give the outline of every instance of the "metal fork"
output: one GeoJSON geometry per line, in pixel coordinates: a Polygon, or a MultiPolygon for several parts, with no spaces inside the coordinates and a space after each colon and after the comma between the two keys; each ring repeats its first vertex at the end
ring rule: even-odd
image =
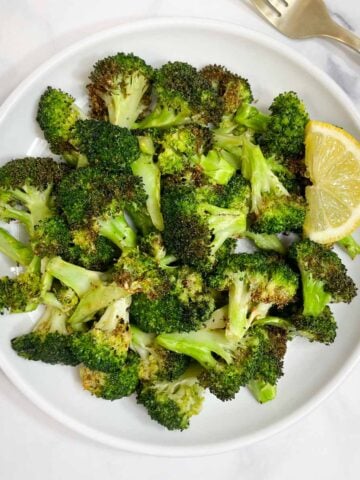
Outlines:
{"type": "Polygon", "coordinates": [[[348,30],[336,23],[330,16],[326,6],[322,0],[252,0],[252,2],[266,19],[277,29],[282,33],[292,38],[306,38],[316,36],[321,36],[333,39],[345,44],[360,53],[360,38],[348,30]]]}

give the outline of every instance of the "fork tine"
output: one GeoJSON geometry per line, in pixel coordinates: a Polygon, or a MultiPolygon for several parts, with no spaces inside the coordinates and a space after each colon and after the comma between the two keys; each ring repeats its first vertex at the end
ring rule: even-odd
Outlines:
{"type": "Polygon", "coordinates": [[[288,7],[288,1],[286,0],[267,0],[268,2],[279,14],[280,15],[286,12],[286,10],[288,7]]]}
{"type": "Polygon", "coordinates": [[[263,16],[274,26],[276,27],[278,19],[279,19],[280,13],[277,13],[274,8],[270,7],[270,6],[266,0],[252,0],[252,2],[263,16]]]}

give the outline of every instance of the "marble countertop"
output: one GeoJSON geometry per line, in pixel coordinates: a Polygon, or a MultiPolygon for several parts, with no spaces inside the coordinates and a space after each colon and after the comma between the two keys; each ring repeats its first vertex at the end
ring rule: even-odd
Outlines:
{"type": "MultiPolygon", "coordinates": [[[[176,459],[151,457],[131,454],[112,449],[88,440],[69,430],[44,414],[19,393],[0,370],[0,477],[5,480],[34,479],[62,480],[66,478],[81,480],[137,478],[179,480],[183,478],[232,479],[296,480],[306,478],[356,480],[360,469],[360,410],[359,406],[360,378],[359,364],[334,394],[312,413],[293,426],[271,438],[254,445],[220,455],[209,457],[176,459]]],[[[138,0],[131,2],[127,0],[78,0],[74,2],[63,2],[56,0],[0,0],[0,103],[4,101],[10,92],[35,68],[58,51],[89,34],[132,20],[154,16],[181,16],[204,17],[233,22],[265,33],[299,51],[335,79],[360,110],[360,56],[345,47],[323,39],[296,41],[288,39],[277,32],[258,15],[247,0],[138,0]]],[[[325,0],[333,16],[340,24],[360,34],[360,10],[357,0],[325,0]]]]}

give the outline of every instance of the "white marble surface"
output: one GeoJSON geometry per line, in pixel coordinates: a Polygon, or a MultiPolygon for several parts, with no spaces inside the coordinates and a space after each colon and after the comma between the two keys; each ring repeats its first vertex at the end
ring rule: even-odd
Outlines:
{"type": "MultiPolygon", "coordinates": [[[[179,480],[185,478],[262,480],[339,479],[354,480],[359,478],[360,462],[360,364],[334,394],[315,411],[295,425],[272,438],[252,446],[213,457],[174,459],[149,457],[125,453],[92,442],[66,429],[40,411],[21,395],[0,371],[0,478],[5,480],[34,479],[62,480],[66,478],[81,480],[138,478],[179,480]]],[[[300,51],[332,77],[348,94],[360,110],[360,56],[343,47],[322,39],[295,41],[283,37],[257,15],[247,0],[78,0],[71,2],[52,0],[0,0],[0,103],[4,100],[14,87],[41,63],[63,48],[91,33],[131,20],[153,16],[188,16],[212,18],[231,21],[268,34],[300,51]]],[[[357,0],[327,0],[328,5],[337,20],[360,35],[360,8],[357,0]]]]}

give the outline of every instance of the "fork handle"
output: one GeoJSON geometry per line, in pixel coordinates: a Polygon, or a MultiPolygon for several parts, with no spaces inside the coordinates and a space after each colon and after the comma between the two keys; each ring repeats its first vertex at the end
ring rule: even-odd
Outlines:
{"type": "Polygon", "coordinates": [[[327,26],[324,32],[321,33],[321,35],[338,41],[348,46],[360,54],[360,38],[349,30],[344,28],[337,23],[331,20],[327,26]]]}

